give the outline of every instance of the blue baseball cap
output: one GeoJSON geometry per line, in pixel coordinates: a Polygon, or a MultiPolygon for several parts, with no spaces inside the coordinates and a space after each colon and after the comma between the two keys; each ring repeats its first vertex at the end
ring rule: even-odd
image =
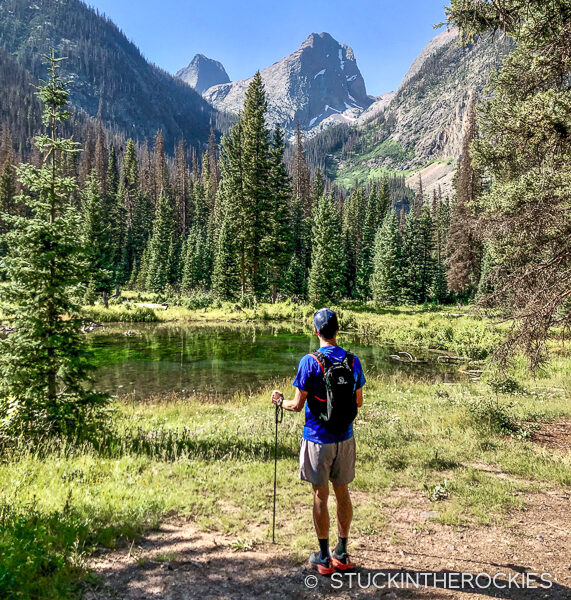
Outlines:
{"type": "Polygon", "coordinates": [[[328,308],[321,308],[314,314],[313,321],[316,331],[321,334],[325,329],[329,337],[333,337],[336,332],[338,331],[339,327],[338,319],[336,313],[332,310],[328,308]]]}

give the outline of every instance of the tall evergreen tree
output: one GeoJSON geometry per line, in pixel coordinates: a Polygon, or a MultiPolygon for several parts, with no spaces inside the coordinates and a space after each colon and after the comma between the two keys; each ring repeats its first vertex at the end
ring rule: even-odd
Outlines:
{"type": "Polygon", "coordinates": [[[94,171],[88,180],[83,195],[83,207],[85,243],[89,273],[89,290],[96,294],[104,292],[109,293],[114,282],[113,272],[114,250],[110,233],[111,226],[109,216],[105,210],[105,205],[102,195],[100,183],[94,171]]]}
{"type": "Polygon", "coordinates": [[[312,261],[308,284],[308,290],[309,300],[316,305],[339,300],[343,296],[346,270],[342,226],[340,216],[336,203],[331,195],[323,195],[318,202],[314,217],[313,236],[312,261]]]}
{"type": "Polygon", "coordinates": [[[92,434],[107,398],[91,391],[86,384],[89,368],[85,339],[80,330],[82,322],[73,294],[85,277],[85,249],[81,242],[81,218],[71,198],[78,187],[73,179],[61,175],[62,154],[78,151],[74,141],[58,137],[58,125],[70,117],[65,109],[69,93],[59,74],[60,61],[52,51],[47,60],[49,76],[37,93],[45,106],[43,119],[49,133],[37,136],[35,143],[44,160],[42,166],[22,165],[19,170],[21,183],[26,191],[19,199],[27,208],[28,217],[10,217],[12,229],[6,236],[10,250],[3,263],[9,282],[0,291],[6,310],[16,330],[0,343],[0,424],[5,434],[82,435],[92,434]]]}
{"type": "Polygon", "coordinates": [[[222,139],[220,164],[222,177],[217,200],[217,211],[215,217],[218,228],[217,235],[213,239],[215,250],[215,261],[213,279],[216,294],[220,297],[225,297],[235,291],[232,286],[236,277],[240,283],[241,294],[245,294],[245,239],[242,234],[243,222],[245,215],[241,208],[243,201],[242,120],[238,121],[222,139]],[[235,269],[237,273],[224,273],[222,266],[235,269]],[[226,242],[222,243],[221,238],[223,227],[226,242]]]}
{"type": "Polygon", "coordinates": [[[266,224],[262,217],[266,212],[266,208],[269,203],[269,192],[267,184],[269,179],[270,155],[269,133],[265,121],[267,110],[267,103],[264,87],[259,71],[254,77],[246,94],[242,124],[241,144],[242,148],[242,204],[236,206],[239,216],[240,230],[236,230],[241,257],[241,280],[242,296],[247,292],[259,295],[265,292],[261,275],[264,267],[260,244],[266,224]]]}
{"type": "Polygon", "coordinates": [[[420,173],[419,175],[418,186],[414,201],[413,208],[414,213],[417,218],[420,218],[424,204],[424,190],[423,186],[422,177],[420,173]]]}
{"type": "Polygon", "coordinates": [[[401,238],[399,228],[399,221],[395,212],[391,210],[385,216],[381,225],[377,230],[374,243],[373,270],[370,285],[374,301],[378,304],[397,304],[401,299],[402,267],[401,238]]]}
{"type": "Polygon", "coordinates": [[[358,264],[361,251],[362,233],[366,207],[364,193],[362,187],[356,184],[350,195],[345,201],[343,205],[343,231],[345,247],[346,267],[346,280],[345,285],[347,297],[356,297],[356,285],[358,264]]]}
{"type": "Polygon", "coordinates": [[[236,263],[235,238],[233,234],[234,229],[231,223],[230,217],[227,213],[223,218],[217,242],[215,254],[212,281],[212,287],[214,295],[223,300],[231,300],[235,299],[241,289],[241,284],[239,274],[236,263]]]}
{"type": "Polygon", "coordinates": [[[189,292],[199,289],[206,289],[210,284],[211,261],[209,250],[209,242],[205,228],[194,223],[185,242],[184,253],[184,261],[182,279],[182,288],[183,292],[189,292]]]}
{"type": "Polygon", "coordinates": [[[312,224],[311,219],[305,216],[303,205],[301,198],[296,196],[292,201],[291,206],[291,230],[293,234],[292,241],[292,252],[285,276],[284,287],[285,292],[288,296],[300,299],[307,297],[307,280],[311,258],[311,240],[312,224]]]}
{"type": "MultiPolygon", "coordinates": [[[[0,172],[0,236],[7,233],[10,228],[8,217],[16,212],[15,207],[16,185],[16,171],[13,162],[13,155],[10,141],[3,140],[3,146],[5,146],[5,150],[2,154],[4,159],[0,172]]],[[[5,242],[0,240],[0,257],[6,253],[6,246],[5,242]]]]}
{"type": "Polygon", "coordinates": [[[290,262],[292,251],[292,237],[290,208],[291,190],[289,177],[284,162],[285,142],[281,128],[277,126],[274,133],[270,150],[269,165],[269,196],[263,216],[265,223],[261,241],[263,258],[267,269],[272,301],[276,299],[278,293],[284,285],[286,270],[290,262]]]}
{"type": "Polygon", "coordinates": [[[166,156],[162,131],[160,129],[155,136],[154,147],[154,167],[152,175],[153,179],[152,184],[153,195],[151,197],[154,203],[158,203],[161,192],[164,192],[166,196],[170,198],[172,197],[172,193],[166,156]]]}
{"type": "Polygon", "coordinates": [[[160,194],[155,217],[152,236],[149,241],[148,252],[148,264],[146,276],[146,288],[157,293],[163,292],[171,280],[172,276],[174,231],[175,226],[172,202],[164,190],[160,194]]]}
{"type": "Polygon", "coordinates": [[[390,188],[388,179],[385,175],[382,179],[381,184],[379,191],[378,204],[378,218],[381,223],[384,219],[384,218],[391,206],[390,188]]]}
{"type": "Polygon", "coordinates": [[[388,182],[385,176],[382,182],[380,192],[374,183],[371,188],[366,208],[363,227],[361,248],[358,255],[357,278],[357,296],[366,301],[371,295],[371,290],[370,283],[373,271],[373,257],[376,232],[382,224],[389,205],[389,193],[388,182]]]}
{"type": "Polygon", "coordinates": [[[292,169],[293,191],[293,195],[301,200],[302,206],[306,217],[311,217],[312,206],[311,195],[310,174],[304,151],[300,124],[298,120],[296,127],[296,137],[292,169]]]}
{"type": "Polygon", "coordinates": [[[176,214],[177,228],[179,236],[186,236],[188,232],[191,222],[190,215],[190,200],[192,187],[190,181],[187,164],[184,140],[182,139],[176,144],[174,157],[175,167],[175,171],[173,191],[176,210],[176,214]]]}
{"type": "Polygon", "coordinates": [[[107,191],[107,177],[108,157],[108,153],[106,145],[105,136],[101,122],[99,121],[96,141],[95,146],[94,163],[93,170],[95,174],[96,180],[99,186],[99,190],[101,194],[106,195],[107,191]]]}
{"type": "Polygon", "coordinates": [[[477,222],[474,210],[477,199],[481,192],[481,175],[473,168],[470,150],[470,144],[477,134],[474,99],[472,98],[468,113],[468,126],[463,141],[462,151],[455,179],[456,202],[451,215],[451,222],[448,240],[448,264],[447,279],[448,285],[452,291],[461,296],[473,296],[476,290],[480,276],[481,246],[477,222]]]}
{"type": "Polygon", "coordinates": [[[403,264],[404,296],[410,303],[421,303],[429,300],[434,276],[434,262],[433,258],[434,242],[433,235],[434,235],[432,219],[429,208],[425,205],[421,212],[420,218],[416,216],[412,210],[406,217],[406,227],[403,234],[402,257],[403,264]]]}

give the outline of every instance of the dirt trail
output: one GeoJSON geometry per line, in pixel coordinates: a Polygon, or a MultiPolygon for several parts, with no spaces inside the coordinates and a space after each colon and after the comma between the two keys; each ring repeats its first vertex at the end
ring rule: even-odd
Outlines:
{"type": "MultiPolygon", "coordinates": [[[[527,511],[510,512],[504,526],[461,528],[446,526],[430,520],[430,510],[435,508],[422,495],[406,490],[396,490],[389,501],[388,531],[381,536],[364,536],[351,541],[353,553],[361,566],[359,578],[353,576],[351,589],[348,576],[343,579],[314,578],[307,566],[287,559],[287,547],[265,543],[247,551],[232,551],[233,537],[199,531],[193,523],[169,523],[139,540],[131,547],[103,554],[92,561],[92,568],[101,577],[98,585],[85,590],[84,600],[129,600],[250,599],[258,597],[269,599],[295,598],[416,598],[473,600],[489,597],[521,599],[549,598],[556,600],[571,599],[571,495],[560,491],[548,491],[527,496],[527,511]],[[476,574],[480,573],[497,574],[496,583],[503,587],[474,590],[467,581],[461,590],[461,581],[452,577],[452,589],[443,589],[442,578],[456,572],[476,574]],[[428,583],[427,587],[403,589],[387,588],[387,576],[397,574],[398,583],[403,572],[428,583]],[[550,573],[554,582],[551,588],[521,589],[523,575],[531,573],[550,573]],[[510,576],[517,578],[510,590],[508,583],[510,576]],[[419,573],[437,572],[436,579],[419,573]],[[369,581],[375,582],[366,589],[359,588],[359,583],[365,587],[369,581]],[[308,583],[316,587],[309,589],[304,582],[309,575],[308,583]]],[[[486,577],[479,582],[487,584],[486,577]]]]}

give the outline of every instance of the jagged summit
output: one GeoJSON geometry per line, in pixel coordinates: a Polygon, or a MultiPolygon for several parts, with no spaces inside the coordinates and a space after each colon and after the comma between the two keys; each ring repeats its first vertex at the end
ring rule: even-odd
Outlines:
{"type": "MultiPolygon", "coordinates": [[[[372,99],[367,95],[364,80],[358,68],[353,51],[349,46],[340,44],[329,33],[311,33],[296,51],[261,71],[268,98],[268,119],[271,124],[279,124],[291,132],[298,121],[303,129],[310,130],[332,115],[341,115],[347,111],[363,111],[372,103],[372,99]]],[[[215,108],[237,114],[242,108],[247,88],[251,79],[212,86],[202,94],[215,108]]]]}
{"type": "Polygon", "coordinates": [[[223,65],[218,61],[209,58],[202,54],[196,54],[188,66],[178,71],[176,75],[200,93],[202,93],[208,88],[218,84],[223,84],[231,81],[223,65]]]}

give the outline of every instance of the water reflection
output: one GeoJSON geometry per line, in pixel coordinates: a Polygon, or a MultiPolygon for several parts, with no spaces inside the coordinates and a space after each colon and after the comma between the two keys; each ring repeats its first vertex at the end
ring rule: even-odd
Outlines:
{"type": "MultiPolygon", "coordinates": [[[[157,393],[172,392],[201,393],[229,396],[238,391],[256,390],[279,378],[293,380],[298,362],[302,355],[317,348],[317,338],[303,330],[288,326],[250,326],[142,324],[134,326],[127,333],[127,327],[111,326],[88,335],[95,354],[97,367],[95,378],[98,390],[114,393],[132,393],[141,398],[157,393]]],[[[436,364],[434,355],[418,352],[417,355],[430,356],[430,362],[422,364],[409,364],[393,361],[388,356],[400,349],[374,344],[348,332],[339,336],[339,343],[359,355],[367,374],[406,375],[416,380],[437,382],[458,380],[455,366],[436,364]]]]}

